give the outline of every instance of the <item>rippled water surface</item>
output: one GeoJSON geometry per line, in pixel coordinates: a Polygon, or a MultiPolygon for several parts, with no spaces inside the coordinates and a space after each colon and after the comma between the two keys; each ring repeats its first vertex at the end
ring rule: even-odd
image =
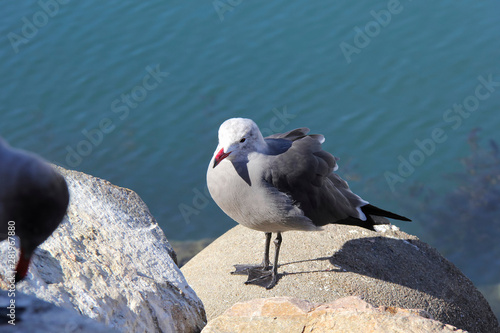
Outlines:
{"type": "MultiPolygon", "coordinates": [[[[48,0],[45,7],[35,1],[7,2],[2,5],[0,25],[0,134],[14,146],[37,152],[54,163],[104,178],[115,184],[133,189],[142,197],[170,239],[183,240],[218,236],[234,225],[205,194],[205,171],[217,142],[217,129],[221,122],[230,117],[244,116],[253,118],[266,133],[306,126],[327,137],[324,148],[341,158],[339,172],[349,178],[351,187],[371,202],[404,215],[410,213],[398,200],[408,195],[413,182],[428,184],[439,193],[447,190],[450,185],[442,176],[461,169],[459,159],[468,154],[467,135],[473,129],[480,126],[483,139],[499,139],[500,83],[500,31],[498,27],[499,4],[493,1],[432,2],[410,1],[393,2],[381,1],[243,1],[238,2],[182,1],[68,1],[64,4],[48,0]],[[386,175],[402,175],[398,168],[403,159],[415,164],[413,170],[389,181],[386,175]]],[[[400,225],[407,231],[421,235],[421,221],[400,225]]]]}

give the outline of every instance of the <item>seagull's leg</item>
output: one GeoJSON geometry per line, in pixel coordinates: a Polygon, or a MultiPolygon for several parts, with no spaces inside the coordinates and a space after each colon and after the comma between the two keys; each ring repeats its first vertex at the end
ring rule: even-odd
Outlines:
{"type": "Polygon", "coordinates": [[[265,247],[264,256],[262,264],[262,268],[265,270],[267,270],[270,265],[269,256],[270,243],[272,234],[271,232],[266,232],[265,234],[266,238],[265,247]]]}
{"type": "MultiPolygon", "coordinates": [[[[273,267],[269,270],[261,269],[248,269],[248,279],[244,284],[255,284],[269,289],[273,288],[276,284],[278,279],[278,275],[277,271],[280,247],[282,242],[282,238],[281,233],[278,232],[275,241],[274,239],[275,249],[275,254],[274,263],[273,267]]],[[[268,253],[268,247],[266,251],[268,253]]]]}
{"type": "Polygon", "coordinates": [[[235,271],[230,274],[237,274],[244,275],[252,273],[256,273],[260,276],[262,272],[270,272],[270,268],[269,253],[271,239],[272,233],[270,232],[265,232],[266,239],[265,244],[265,248],[263,262],[259,265],[246,265],[238,264],[234,265],[235,271]]]}
{"type": "Polygon", "coordinates": [[[272,277],[271,281],[266,287],[266,289],[270,289],[274,287],[274,286],[277,282],[277,278],[278,272],[277,274],[278,262],[280,248],[282,241],[282,237],[280,232],[278,232],[277,235],[276,239],[274,240],[275,248],[275,252],[274,263],[272,269],[272,277]]]}

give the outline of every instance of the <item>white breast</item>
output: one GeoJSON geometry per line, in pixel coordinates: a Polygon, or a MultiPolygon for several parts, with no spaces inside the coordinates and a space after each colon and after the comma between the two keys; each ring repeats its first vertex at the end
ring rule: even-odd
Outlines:
{"type": "Polygon", "coordinates": [[[207,172],[207,183],[211,196],[220,208],[229,216],[237,222],[249,228],[266,232],[281,232],[289,230],[317,230],[309,218],[305,217],[302,210],[292,204],[292,200],[286,195],[264,181],[262,175],[263,163],[255,156],[247,165],[251,186],[237,172],[230,160],[224,160],[213,169],[213,159],[210,163],[207,172]]]}

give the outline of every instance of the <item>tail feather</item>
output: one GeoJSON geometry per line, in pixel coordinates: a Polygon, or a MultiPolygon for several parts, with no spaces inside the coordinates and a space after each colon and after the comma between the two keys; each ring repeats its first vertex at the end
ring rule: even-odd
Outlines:
{"type": "Polygon", "coordinates": [[[360,208],[365,215],[367,215],[380,216],[398,220],[407,221],[411,221],[411,219],[409,219],[403,216],[384,210],[370,204],[368,204],[361,207],[360,208]]]}
{"type": "Polygon", "coordinates": [[[336,224],[350,225],[362,227],[370,230],[375,231],[374,225],[391,224],[385,217],[404,221],[411,221],[411,220],[403,216],[384,210],[372,205],[368,204],[360,207],[361,211],[365,214],[367,219],[364,221],[358,218],[352,217],[348,217],[344,219],[332,222],[336,224]]]}

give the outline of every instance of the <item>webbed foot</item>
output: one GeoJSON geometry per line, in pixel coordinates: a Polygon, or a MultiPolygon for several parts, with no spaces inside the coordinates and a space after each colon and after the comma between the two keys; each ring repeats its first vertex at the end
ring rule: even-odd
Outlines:
{"type": "Polygon", "coordinates": [[[252,284],[260,286],[269,289],[273,288],[276,284],[278,279],[275,270],[269,266],[264,268],[262,265],[234,265],[235,271],[230,274],[241,275],[248,275],[248,278],[245,284],[252,284]]]}

